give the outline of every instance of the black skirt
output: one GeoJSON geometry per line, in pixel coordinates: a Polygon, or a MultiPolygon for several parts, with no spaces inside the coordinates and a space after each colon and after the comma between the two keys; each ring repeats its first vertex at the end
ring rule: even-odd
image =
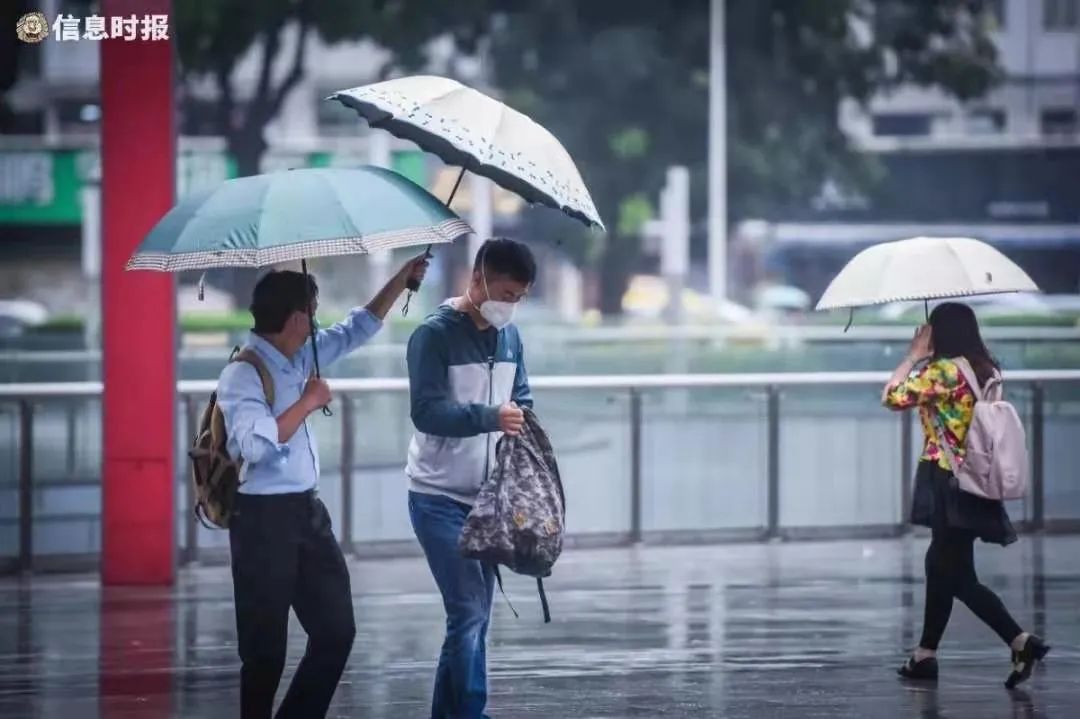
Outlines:
{"type": "Polygon", "coordinates": [[[915,479],[911,513],[911,522],[916,525],[928,527],[934,530],[956,529],[969,531],[985,542],[1006,546],[1016,541],[1016,533],[1005,509],[1003,502],[981,498],[958,489],[955,476],[934,462],[924,460],[919,464],[915,479]]]}

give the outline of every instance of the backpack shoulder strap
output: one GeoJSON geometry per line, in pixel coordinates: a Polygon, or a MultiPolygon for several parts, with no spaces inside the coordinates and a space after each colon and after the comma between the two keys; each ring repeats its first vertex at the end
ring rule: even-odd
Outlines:
{"type": "Polygon", "coordinates": [[[959,356],[951,360],[957,367],[971,389],[975,396],[977,401],[985,401],[985,389],[979,383],[977,377],[973,368],[965,357],[959,356]]]}
{"type": "Polygon", "coordinates": [[[519,618],[519,616],[509,599],[503,587],[503,583],[500,570],[497,563],[492,563],[491,565],[499,590],[511,611],[514,614],[515,618],[519,618]]]}
{"type": "Polygon", "coordinates": [[[539,597],[540,598],[544,621],[544,623],[550,623],[551,621],[550,609],[542,578],[538,577],[536,579],[539,597]]]}
{"type": "Polygon", "coordinates": [[[940,450],[944,455],[950,468],[954,475],[959,471],[959,464],[952,449],[949,445],[944,424],[936,411],[931,411],[932,419],[932,423],[935,429],[936,439],[940,450]]]}
{"type": "Polygon", "coordinates": [[[274,403],[274,390],[273,379],[265,363],[256,351],[250,348],[245,348],[233,354],[229,361],[239,361],[247,363],[254,367],[259,375],[267,402],[272,408],[274,403]]]}

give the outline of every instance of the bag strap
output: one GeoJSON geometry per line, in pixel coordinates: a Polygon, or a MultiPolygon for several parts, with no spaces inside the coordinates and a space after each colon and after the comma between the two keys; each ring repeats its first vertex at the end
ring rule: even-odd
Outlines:
{"type": "Polygon", "coordinates": [[[979,383],[973,368],[967,359],[963,356],[959,356],[951,359],[958,369],[975,396],[977,401],[984,401],[984,390],[979,383]]]}
{"type": "Polygon", "coordinates": [[[193,513],[196,518],[203,527],[209,530],[221,529],[207,521],[206,515],[203,502],[200,499],[193,508],[193,513]]]}
{"type": "MultiPolygon", "coordinates": [[[[543,579],[537,576],[536,580],[544,621],[544,623],[551,623],[551,618],[549,604],[543,584],[543,579]]],[[[498,564],[492,564],[493,570],[499,590],[510,609],[516,618],[520,618],[518,613],[510,601],[504,589],[501,575],[498,564]]]]}
{"type": "Polygon", "coordinates": [[[959,467],[955,456],[947,440],[944,426],[936,409],[932,407],[929,410],[932,416],[932,422],[935,428],[937,442],[940,449],[944,454],[951,469],[954,475],[958,472],[959,467]]]}
{"type": "Polygon", "coordinates": [[[544,619],[544,623],[551,623],[551,617],[548,602],[544,588],[542,578],[538,577],[536,579],[544,619]]]}
{"type": "Polygon", "coordinates": [[[234,350],[233,354],[230,358],[230,362],[237,361],[242,361],[254,367],[259,375],[267,402],[272,408],[274,403],[274,386],[272,377],[265,363],[261,357],[256,351],[249,347],[246,347],[240,351],[234,350]]]}
{"type": "Polygon", "coordinates": [[[980,385],[974,369],[968,360],[962,356],[952,359],[955,363],[976,397],[977,401],[1000,401],[1003,396],[1003,379],[1000,373],[995,371],[991,378],[984,385],[980,385]]]}
{"type": "Polygon", "coordinates": [[[516,618],[519,618],[519,614],[513,606],[503,587],[503,581],[497,563],[493,563],[492,566],[499,590],[510,609],[516,618]]]}

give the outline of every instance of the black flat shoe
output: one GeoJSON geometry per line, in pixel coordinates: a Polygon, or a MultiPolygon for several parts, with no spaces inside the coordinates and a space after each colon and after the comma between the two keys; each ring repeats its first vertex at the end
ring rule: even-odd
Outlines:
{"type": "Polygon", "coordinates": [[[897,674],[904,679],[934,681],[938,680],[938,664],[936,658],[932,657],[926,658],[917,663],[912,656],[897,670],[897,674]]]}
{"type": "Polygon", "coordinates": [[[1030,635],[1021,651],[1012,653],[1013,670],[1010,674],[1005,683],[1006,688],[1013,689],[1023,682],[1030,678],[1036,664],[1044,658],[1051,648],[1038,636],[1030,635]]]}

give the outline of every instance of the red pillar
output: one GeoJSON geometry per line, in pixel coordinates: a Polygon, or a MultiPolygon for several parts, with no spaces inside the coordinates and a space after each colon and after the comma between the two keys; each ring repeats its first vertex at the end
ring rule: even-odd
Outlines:
{"type": "MultiPolygon", "coordinates": [[[[172,40],[126,40],[113,38],[101,42],[103,255],[102,270],[103,362],[103,436],[102,579],[105,584],[172,584],[174,577],[174,521],[175,363],[176,351],[174,278],[168,274],[141,271],[125,273],[124,266],[139,242],[174,202],[174,126],[172,40]]],[[[104,0],[102,10],[105,17],[171,13],[170,0],[104,0]]]]}

